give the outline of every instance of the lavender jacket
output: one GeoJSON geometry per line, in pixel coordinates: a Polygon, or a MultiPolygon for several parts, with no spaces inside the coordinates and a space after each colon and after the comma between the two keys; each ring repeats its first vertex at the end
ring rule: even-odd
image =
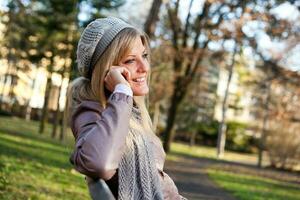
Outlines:
{"type": "MultiPolygon", "coordinates": [[[[71,129],[76,140],[75,149],[70,159],[76,170],[83,174],[95,179],[100,178],[105,180],[115,197],[117,197],[118,189],[118,179],[117,172],[118,164],[121,159],[122,153],[125,146],[125,139],[129,130],[129,121],[133,104],[133,99],[132,97],[122,93],[113,93],[108,100],[108,105],[106,109],[103,109],[99,103],[94,101],[82,101],[73,113],[71,120],[71,129]]],[[[165,159],[165,153],[158,137],[154,136],[152,137],[150,142],[155,148],[154,156],[156,165],[159,172],[163,190],[164,199],[170,199],[175,200],[181,198],[173,181],[163,170],[165,159]]]]}

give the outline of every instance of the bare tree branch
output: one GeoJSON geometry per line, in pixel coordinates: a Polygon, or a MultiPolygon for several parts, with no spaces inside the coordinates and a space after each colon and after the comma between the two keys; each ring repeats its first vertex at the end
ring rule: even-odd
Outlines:
{"type": "Polygon", "coordinates": [[[145,31],[151,39],[154,35],[156,22],[158,21],[158,16],[160,8],[162,4],[162,0],[154,0],[152,4],[151,8],[145,23],[144,25],[144,29],[145,31]]]}
{"type": "Polygon", "coordinates": [[[175,9],[173,10],[170,5],[170,3],[167,3],[166,6],[168,11],[168,15],[170,20],[171,28],[173,32],[173,36],[172,41],[173,45],[177,51],[178,49],[178,34],[181,32],[180,23],[179,24],[180,20],[178,18],[178,8],[180,0],[177,0],[175,4],[175,9]]]}
{"type": "Polygon", "coordinates": [[[196,20],[195,21],[195,29],[196,33],[194,39],[194,43],[193,48],[194,50],[198,48],[198,40],[201,32],[202,24],[203,23],[202,20],[206,18],[209,12],[208,12],[211,5],[212,4],[208,2],[210,1],[205,1],[202,12],[200,13],[199,14],[196,20]]]}
{"type": "Polygon", "coordinates": [[[188,30],[190,26],[190,22],[189,22],[191,14],[191,10],[192,6],[194,0],[191,0],[189,5],[188,14],[186,18],[185,27],[183,35],[183,47],[186,47],[187,46],[188,30]]]}

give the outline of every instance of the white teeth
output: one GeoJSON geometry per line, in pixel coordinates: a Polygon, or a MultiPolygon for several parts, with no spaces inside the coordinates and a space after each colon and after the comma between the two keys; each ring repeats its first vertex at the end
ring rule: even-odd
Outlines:
{"type": "Polygon", "coordinates": [[[143,77],[141,78],[132,79],[136,82],[141,82],[145,81],[145,78],[143,77]]]}

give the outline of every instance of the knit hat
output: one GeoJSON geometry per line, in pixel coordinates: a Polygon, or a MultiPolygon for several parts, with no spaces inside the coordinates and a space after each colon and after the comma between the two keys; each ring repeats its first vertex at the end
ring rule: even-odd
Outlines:
{"type": "Polygon", "coordinates": [[[78,43],[77,52],[77,57],[78,69],[81,75],[87,78],[91,78],[92,73],[95,65],[101,56],[116,36],[120,31],[126,28],[134,28],[134,27],[118,18],[112,17],[108,17],[106,18],[100,18],[95,20],[88,24],[88,26],[84,30],[78,43]]]}

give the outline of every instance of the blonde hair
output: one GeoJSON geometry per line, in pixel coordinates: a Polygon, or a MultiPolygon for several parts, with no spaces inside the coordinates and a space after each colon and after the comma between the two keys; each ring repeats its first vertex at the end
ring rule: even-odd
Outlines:
{"type": "MultiPolygon", "coordinates": [[[[126,55],[132,47],[136,38],[140,37],[149,55],[150,55],[149,40],[145,33],[133,28],[126,28],[119,33],[114,39],[101,56],[97,62],[92,73],[91,79],[82,76],[75,79],[70,84],[67,96],[68,96],[69,114],[69,120],[72,113],[81,102],[85,100],[90,100],[99,102],[102,107],[106,109],[107,103],[107,98],[105,94],[105,90],[104,79],[107,72],[112,65],[117,65],[126,55]]],[[[142,116],[142,124],[145,129],[151,131],[152,124],[145,103],[145,96],[134,96],[134,103],[138,106],[142,116]]],[[[132,121],[130,123],[131,126],[135,126],[132,121]]]]}

